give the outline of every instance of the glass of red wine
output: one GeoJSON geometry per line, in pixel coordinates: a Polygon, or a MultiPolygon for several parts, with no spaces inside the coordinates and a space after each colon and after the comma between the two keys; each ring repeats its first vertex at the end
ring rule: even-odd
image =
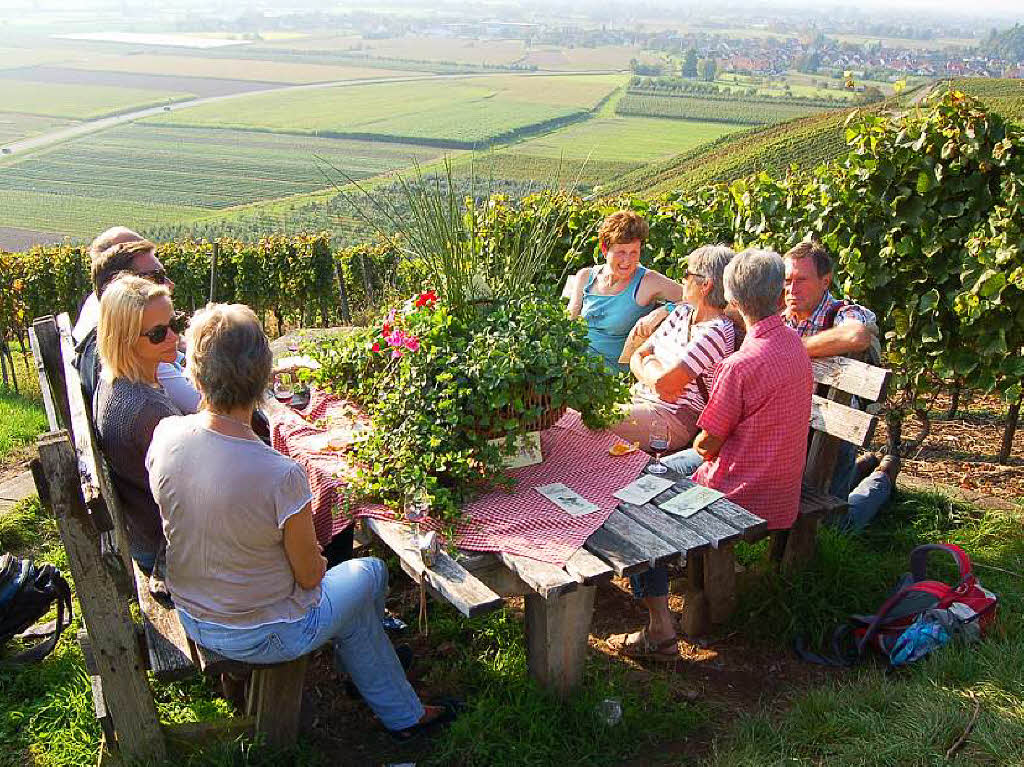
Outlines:
{"type": "Polygon", "coordinates": [[[649,445],[652,451],[655,455],[655,461],[646,468],[648,472],[654,474],[666,474],[667,468],[661,459],[663,453],[667,451],[670,443],[668,425],[661,420],[656,418],[652,423],[650,427],[649,438],[649,445]]]}
{"type": "Polygon", "coordinates": [[[280,373],[275,379],[273,385],[274,395],[278,402],[289,405],[294,395],[294,389],[291,375],[286,373],[280,373]]]}

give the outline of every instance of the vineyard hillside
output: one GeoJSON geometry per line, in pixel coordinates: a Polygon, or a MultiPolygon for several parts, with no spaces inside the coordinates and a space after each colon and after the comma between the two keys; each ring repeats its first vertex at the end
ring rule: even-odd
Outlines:
{"type": "MultiPolygon", "coordinates": [[[[780,175],[793,164],[804,170],[836,158],[847,151],[844,124],[852,109],[834,110],[725,136],[664,161],[652,164],[626,175],[603,188],[604,193],[644,195],[682,189],[693,189],[711,183],[729,182],[759,171],[780,175]]],[[[964,91],[977,98],[988,108],[1014,123],[1024,126],[1024,81],[1015,79],[968,78],[950,81],[942,86],[964,91]]],[[[890,99],[869,108],[874,111],[893,110],[894,101],[890,99]]]]}
{"type": "Polygon", "coordinates": [[[756,172],[782,173],[793,164],[805,169],[835,158],[845,151],[844,122],[853,109],[839,109],[729,135],[662,162],[652,164],[626,175],[602,189],[603,193],[641,195],[683,189],[692,189],[711,183],[728,182],[756,172]]]}

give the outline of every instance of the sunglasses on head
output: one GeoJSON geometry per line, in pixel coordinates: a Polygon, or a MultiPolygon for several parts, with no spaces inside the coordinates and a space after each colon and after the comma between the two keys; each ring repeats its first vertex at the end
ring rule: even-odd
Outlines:
{"type": "Polygon", "coordinates": [[[168,283],[169,279],[165,270],[163,268],[145,272],[140,272],[136,273],[137,276],[150,281],[156,284],[163,284],[168,283]]]}
{"type": "Polygon", "coordinates": [[[689,277],[693,277],[701,279],[706,279],[706,275],[686,270],[684,277],[685,278],[689,277]]]}
{"type": "Polygon", "coordinates": [[[172,330],[176,335],[180,335],[185,329],[188,323],[188,319],[184,312],[176,311],[172,316],[169,322],[165,324],[157,325],[145,332],[140,335],[149,339],[152,344],[157,345],[163,343],[167,336],[168,331],[172,330]]]}

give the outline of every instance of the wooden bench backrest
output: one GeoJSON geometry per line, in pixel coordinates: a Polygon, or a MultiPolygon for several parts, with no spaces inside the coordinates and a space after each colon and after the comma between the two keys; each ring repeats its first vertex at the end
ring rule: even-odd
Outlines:
{"type": "Polygon", "coordinates": [[[877,401],[883,397],[890,377],[890,371],[858,360],[844,357],[830,357],[811,360],[815,383],[828,388],[825,396],[816,393],[812,396],[811,427],[813,434],[804,473],[805,484],[826,491],[833,475],[840,440],[860,447],[865,447],[871,442],[878,420],[876,416],[849,405],[854,396],[862,402],[877,401]]]}

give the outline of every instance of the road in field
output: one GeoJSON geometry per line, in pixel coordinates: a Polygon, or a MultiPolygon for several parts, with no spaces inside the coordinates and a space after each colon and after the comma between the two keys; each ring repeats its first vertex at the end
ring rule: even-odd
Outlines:
{"type": "MultiPolygon", "coordinates": [[[[85,122],[7,144],[3,148],[4,157],[39,149],[79,136],[143,118],[206,104],[221,102],[226,100],[253,95],[252,90],[242,92],[201,98],[176,103],[172,105],[151,107],[85,122]]],[[[496,74],[523,77],[562,75],[619,74],[619,70],[590,70],[584,71],[510,73],[449,74],[433,74],[399,77],[385,77],[373,79],[355,79],[306,84],[290,85],[257,91],[261,94],[385,83],[492,77],[496,74]]]]}

